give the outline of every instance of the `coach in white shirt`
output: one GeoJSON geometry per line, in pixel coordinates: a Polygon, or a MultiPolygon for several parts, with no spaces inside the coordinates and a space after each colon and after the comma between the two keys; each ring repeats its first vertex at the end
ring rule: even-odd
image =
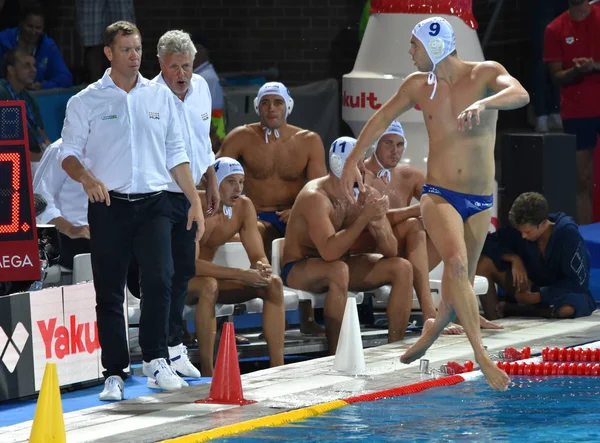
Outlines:
{"type": "Polygon", "coordinates": [[[81,184],[71,179],[61,167],[58,158],[62,139],[58,139],[45,150],[33,179],[34,194],[39,194],[44,198],[47,204],[46,208],[37,218],[38,223],[55,225],[59,231],[61,240],[60,249],[59,264],[72,270],[73,264],[73,257],[78,254],[90,253],[90,237],[87,216],[88,198],[81,184]]]}
{"type": "Polygon", "coordinates": [[[140,32],[132,23],[121,21],[108,26],[104,33],[104,51],[111,65],[102,78],[71,98],[67,106],[59,160],[70,177],[82,184],[90,201],[88,208],[98,331],[106,380],[100,400],[118,400],[123,398],[124,369],[129,365],[129,359],[123,308],[125,282],[130,255],[134,254],[141,269],[141,286],[144,300],[141,312],[139,338],[143,359],[143,373],[148,377],[148,386],[168,390],[174,390],[187,385],[167,363],[168,353],[167,341],[173,261],[171,251],[171,204],[165,192],[173,176],[191,204],[188,214],[187,229],[197,222],[196,237],[200,237],[204,230],[204,218],[185,150],[173,95],[168,88],[143,78],[139,73],[142,46],[140,32]]]}
{"type": "MultiPolygon", "coordinates": [[[[182,130],[184,142],[195,184],[199,184],[202,177],[206,173],[208,209],[209,216],[218,210],[220,198],[213,164],[215,159],[210,140],[211,110],[211,95],[206,81],[200,76],[193,73],[193,65],[196,49],[189,35],[183,31],[173,30],[167,32],[159,39],[157,50],[161,73],[152,80],[166,86],[172,91],[182,130]]],[[[182,318],[188,283],[195,273],[196,246],[194,240],[194,233],[186,229],[189,204],[178,184],[174,181],[168,185],[168,194],[173,208],[172,219],[172,249],[175,273],[172,282],[171,302],[168,339],[170,364],[181,375],[200,378],[200,373],[190,362],[187,356],[187,350],[183,343],[184,333],[182,326],[182,318]]]]}

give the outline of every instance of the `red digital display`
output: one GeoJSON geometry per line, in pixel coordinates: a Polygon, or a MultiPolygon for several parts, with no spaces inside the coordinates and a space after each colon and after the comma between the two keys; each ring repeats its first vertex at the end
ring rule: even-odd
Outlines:
{"type": "Polygon", "coordinates": [[[0,105],[0,281],[11,281],[40,280],[40,268],[36,226],[34,216],[32,182],[25,108],[23,101],[2,101],[0,105]]]}

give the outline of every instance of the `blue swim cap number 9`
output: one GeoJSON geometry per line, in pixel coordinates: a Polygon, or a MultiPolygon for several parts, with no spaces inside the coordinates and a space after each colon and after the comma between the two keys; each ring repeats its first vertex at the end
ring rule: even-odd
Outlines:
{"type": "Polygon", "coordinates": [[[429,35],[433,36],[437,36],[439,33],[441,29],[440,23],[434,22],[430,24],[430,30],[429,35]]]}

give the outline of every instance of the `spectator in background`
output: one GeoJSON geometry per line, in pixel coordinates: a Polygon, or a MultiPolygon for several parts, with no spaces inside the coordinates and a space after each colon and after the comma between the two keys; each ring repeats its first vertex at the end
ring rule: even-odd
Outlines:
{"type": "Polygon", "coordinates": [[[35,59],[18,47],[9,50],[4,56],[2,71],[2,78],[0,80],[0,100],[20,100],[25,101],[29,142],[30,158],[31,162],[38,162],[41,158],[44,149],[51,143],[45,132],[43,123],[39,107],[35,100],[25,88],[35,81],[36,70],[35,65],[35,59]]]}
{"type": "Polygon", "coordinates": [[[560,89],[552,80],[543,59],[544,45],[544,33],[547,26],[550,22],[567,9],[567,0],[536,0],[532,3],[531,16],[531,35],[533,58],[533,65],[531,94],[532,104],[535,115],[535,130],[539,133],[546,133],[552,130],[562,130],[562,121],[560,117],[560,89]]]}
{"type": "Polygon", "coordinates": [[[88,82],[93,82],[102,77],[110,65],[104,55],[103,33],[106,27],[112,23],[119,21],[126,21],[135,23],[135,14],[133,0],[76,0],[76,25],[80,38],[80,42],[84,49],[84,62],[88,77],[88,82]]]}
{"type": "Polygon", "coordinates": [[[72,77],[54,40],[44,33],[44,25],[45,21],[43,9],[40,4],[34,3],[26,7],[21,16],[18,27],[11,28],[0,32],[0,56],[2,56],[9,50],[17,47],[35,58],[36,76],[34,82],[26,87],[31,90],[58,88],[70,87],[72,83],[72,77]]]}
{"type": "Polygon", "coordinates": [[[486,317],[494,319],[513,315],[564,318],[588,316],[595,310],[596,304],[589,288],[590,256],[574,219],[562,213],[549,214],[547,201],[541,194],[529,192],[520,195],[513,204],[509,213],[510,227],[504,227],[487,237],[475,274],[486,277],[490,283],[488,293],[480,298],[486,317]],[[499,303],[495,283],[501,287],[507,300],[499,303]]]}
{"type": "Polygon", "coordinates": [[[38,223],[55,225],[59,231],[61,244],[60,251],[59,264],[69,269],[73,269],[73,259],[75,255],[90,252],[90,233],[87,218],[88,198],[81,184],[70,178],[62,168],[58,160],[59,150],[63,140],[58,138],[45,152],[33,179],[33,185],[34,193],[42,196],[47,204],[46,209],[37,218],[38,223]]]}
{"type": "Polygon", "coordinates": [[[199,75],[204,78],[208,85],[212,101],[212,108],[211,119],[212,123],[211,134],[211,139],[213,152],[217,153],[226,134],[223,114],[224,110],[224,103],[223,90],[221,86],[219,77],[209,59],[208,51],[202,39],[197,37],[194,39],[197,52],[194,62],[194,73],[199,75]]]}
{"type": "Polygon", "coordinates": [[[580,225],[589,224],[593,221],[592,201],[593,179],[593,149],[597,143],[597,138],[600,134],[600,60],[600,4],[591,5],[589,0],[569,0],[569,9],[551,22],[546,29],[544,44],[544,61],[549,64],[551,74],[561,88],[561,115],[565,132],[576,136],[578,184],[577,199],[577,220],[580,225]]]}

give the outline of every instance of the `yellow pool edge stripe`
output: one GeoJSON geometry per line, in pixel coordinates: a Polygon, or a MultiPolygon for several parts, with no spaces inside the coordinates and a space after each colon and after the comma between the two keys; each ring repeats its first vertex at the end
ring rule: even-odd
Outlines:
{"type": "Polygon", "coordinates": [[[263,427],[274,426],[280,426],[287,423],[304,419],[322,414],[348,405],[347,401],[339,400],[321,404],[268,416],[250,420],[209,430],[183,436],[159,442],[160,443],[199,443],[208,441],[216,438],[220,438],[229,436],[263,427]]]}

